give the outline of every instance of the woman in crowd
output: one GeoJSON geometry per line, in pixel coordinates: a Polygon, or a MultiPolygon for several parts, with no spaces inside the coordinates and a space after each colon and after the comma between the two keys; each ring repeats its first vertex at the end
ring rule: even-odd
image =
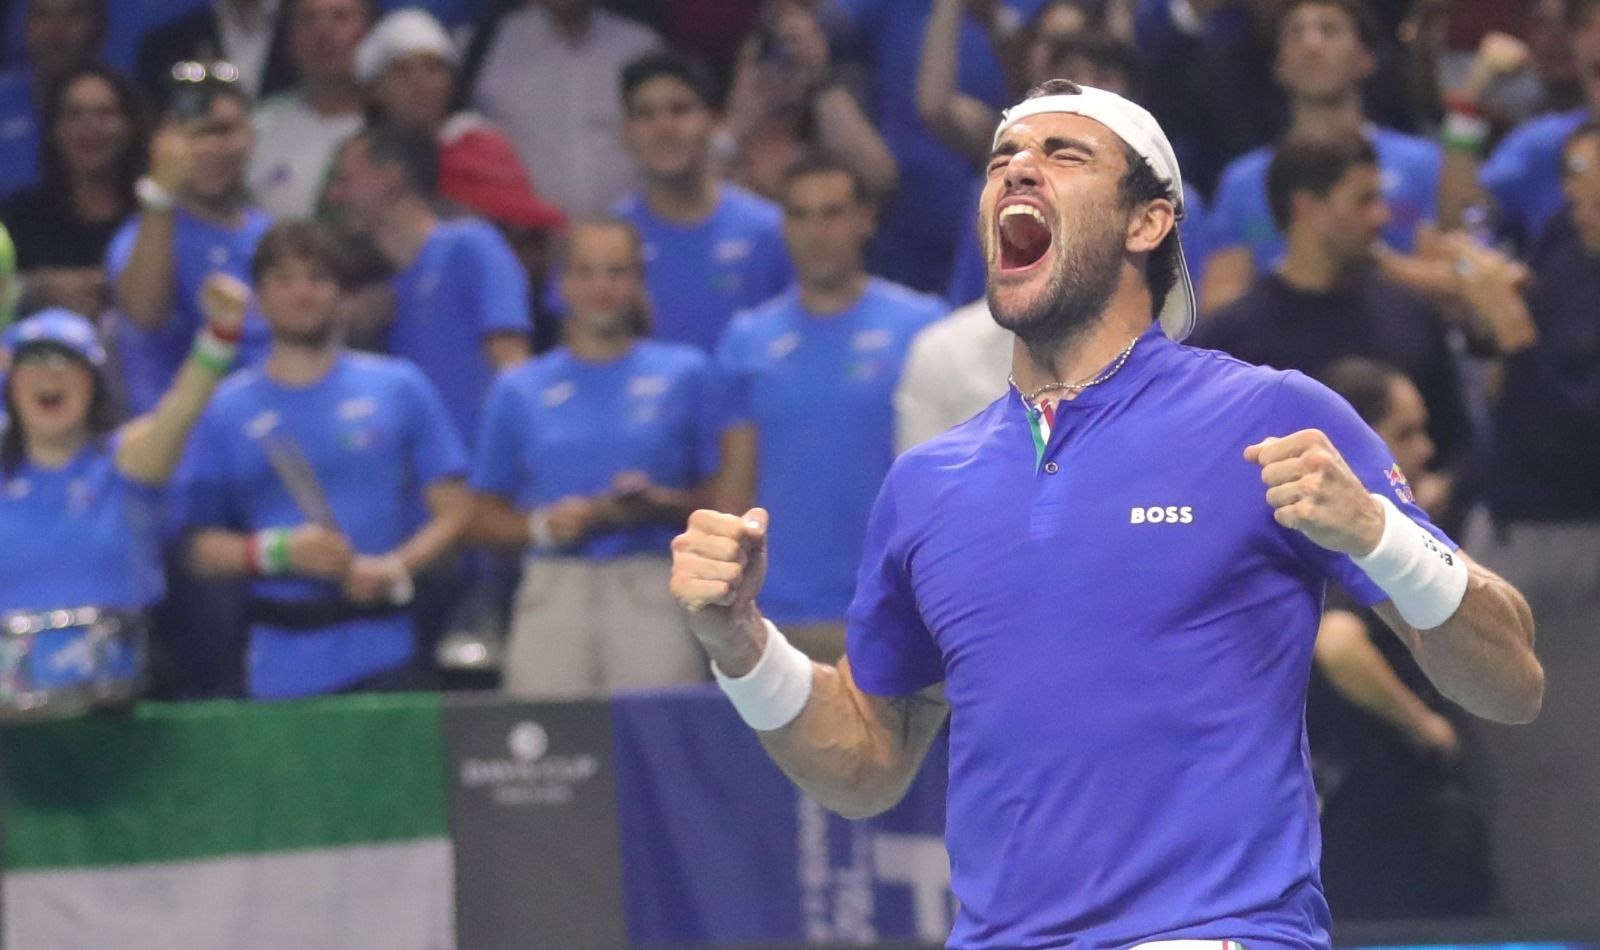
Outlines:
{"type": "Polygon", "coordinates": [[[218,275],[206,283],[202,300],[209,321],[195,339],[193,354],[155,409],[120,426],[115,423],[105,370],[106,355],[88,318],[61,308],[50,308],[12,326],[3,339],[8,370],[3,387],[4,419],[0,421],[0,552],[0,617],[10,618],[0,632],[0,702],[10,703],[52,683],[78,685],[67,670],[88,681],[99,674],[84,630],[54,619],[42,628],[28,618],[46,614],[65,619],[81,607],[139,616],[164,594],[159,547],[161,489],[177,466],[190,431],[232,362],[242,330],[247,289],[234,279],[218,275]]]}
{"type": "Polygon", "coordinates": [[[668,591],[670,542],[693,509],[709,505],[719,447],[709,359],[696,348],[641,339],[648,328],[640,239],[629,223],[609,220],[578,222],[567,235],[560,282],[569,307],[562,346],[501,376],[488,400],[472,479],[479,501],[470,534],[480,543],[528,554],[516,600],[504,667],[504,687],[513,694],[543,698],[605,694],[615,689],[703,681],[707,669],[668,591]]]}
{"type": "Polygon", "coordinates": [[[142,100],[129,80],[103,65],[87,65],[69,72],[46,99],[40,150],[41,183],[9,197],[0,208],[0,215],[14,240],[23,286],[22,310],[60,307],[94,317],[109,301],[103,261],[111,236],[135,208],[134,185],[143,170],[148,150],[148,128],[142,100]]]}

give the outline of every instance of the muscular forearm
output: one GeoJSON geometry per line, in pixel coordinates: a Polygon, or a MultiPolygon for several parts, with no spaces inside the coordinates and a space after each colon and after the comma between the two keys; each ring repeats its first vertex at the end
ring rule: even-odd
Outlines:
{"type": "Polygon", "coordinates": [[[220,578],[244,577],[251,572],[248,551],[249,535],[218,529],[203,529],[195,532],[190,538],[188,544],[188,562],[190,570],[199,577],[220,578]]]}
{"type": "Polygon", "coordinates": [[[1467,590],[1459,609],[1440,626],[1420,632],[1403,621],[1391,602],[1379,606],[1380,615],[1404,638],[1422,668],[1441,692],[1474,714],[1497,722],[1522,723],[1536,718],[1543,702],[1544,673],[1534,653],[1534,622],[1526,601],[1509,583],[1468,559],[1469,575],[1467,590]]]}
{"type": "Polygon", "coordinates": [[[1362,621],[1346,611],[1333,610],[1326,614],[1319,629],[1315,650],[1316,664],[1336,690],[1350,702],[1389,723],[1404,734],[1417,734],[1431,712],[1418,696],[1403,683],[1383,655],[1372,642],[1362,621]]]}
{"type": "MultiPolygon", "coordinates": [[[[888,699],[866,695],[855,684],[847,658],[835,665],[813,664],[811,692],[801,713],[786,726],[757,734],[774,762],[798,785],[826,807],[848,818],[860,818],[879,813],[895,805],[903,796],[947,713],[939,686],[907,697],[888,699]]],[[[758,612],[752,610],[736,623],[742,634],[734,639],[734,647],[710,650],[713,661],[727,675],[747,674],[766,648],[767,632],[758,612]]]]}
{"type": "Polygon", "coordinates": [[[173,264],[173,244],[175,232],[175,217],[172,211],[147,211],[140,213],[133,250],[116,283],[116,295],[119,308],[134,324],[145,330],[160,329],[170,317],[175,280],[173,264]]]}

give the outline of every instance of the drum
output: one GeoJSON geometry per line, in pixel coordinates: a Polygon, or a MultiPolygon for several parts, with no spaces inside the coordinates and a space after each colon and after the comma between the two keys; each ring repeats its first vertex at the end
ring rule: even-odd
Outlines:
{"type": "Polygon", "coordinates": [[[0,613],[0,721],[14,721],[79,715],[99,707],[129,704],[144,691],[147,671],[147,629],[142,613],[89,607],[38,612],[0,613]]]}

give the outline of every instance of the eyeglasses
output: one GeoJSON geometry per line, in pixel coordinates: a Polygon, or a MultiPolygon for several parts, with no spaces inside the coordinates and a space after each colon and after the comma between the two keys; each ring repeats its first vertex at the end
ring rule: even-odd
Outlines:
{"type": "Polygon", "coordinates": [[[170,75],[173,82],[179,84],[196,84],[211,81],[230,84],[238,82],[240,78],[240,72],[233,63],[225,61],[217,61],[209,63],[198,61],[181,61],[173,65],[170,75]]]}

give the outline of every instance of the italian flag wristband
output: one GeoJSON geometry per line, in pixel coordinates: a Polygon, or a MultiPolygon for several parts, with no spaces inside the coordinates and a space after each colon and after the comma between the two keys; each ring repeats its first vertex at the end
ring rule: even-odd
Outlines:
{"type": "Polygon", "coordinates": [[[252,574],[263,576],[275,576],[288,573],[290,568],[288,546],[290,530],[281,528],[259,530],[247,538],[246,549],[247,567],[252,574]]]}
{"type": "Polygon", "coordinates": [[[220,377],[227,375],[231,369],[238,350],[238,337],[227,338],[220,334],[212,327],[208,326],[196,335],[191,355],[192,360],[206,370],[220,377]]]}

